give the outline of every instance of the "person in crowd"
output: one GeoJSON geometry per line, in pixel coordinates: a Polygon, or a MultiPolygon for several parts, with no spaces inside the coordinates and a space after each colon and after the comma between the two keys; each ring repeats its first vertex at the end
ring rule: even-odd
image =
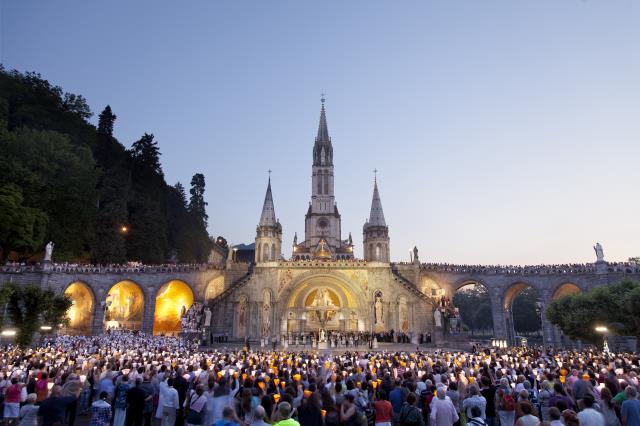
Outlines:
{"type": "Polygon", "coordinates": [[[63,424],[65,421],[65,412],[68,405],[73,403],[77,400],[79,393],[76,395],[66,396],[62,396],[62,387],[59,385],[53,385],[50,396],[43,401],[40,405],[38,413],[38,417],[42,419],[40,423],[43,426],[53,426],[59,424],[63,424]]]}
{"type": "Polygon", "coordinates": [[[280,420],[274,426],[300,426],[300,423],[295,420],[291,418],[292,408],[291,404],[285,401],[278,404],[278,411],[280,420]]]}
{"type": "Polygon", "coordinates": [[[499,386],[496,391],[496,404],[498,416],[500,422],[500,426],[514,426],[515,420],[515,400],[507,378],[504,377],[500,379],[499,386]]]}
{"type": "MultiPolygon", "coordinates": [[[[605,426],[605,422],[603,414],[599,411],[594,408],[595,400],[593,396],[589,393],[585,393],[580,400],[580,404],[584,408],[579,412],[577,414],[581,426],[605,426]]],[[[577,381],[573,388],[576,389],[577,381]]]]}
{"type": "Polygon", "coordinates": [[[19,382],[17,377],[13,377],[11,380],[10,385],[5,388],[4,403],[4,417],[6,425],[12,425],[16,424],[20,413],[20,405],[23,386],[19,382]]]}
{"type": "Polygon", "coordinates": [[[623,403],[622,401],[620,413],[621,411],[622,425],[625,426],[640,426],[640,400],[638,400],[638,393],[636,388],[630,385],[628,385],[624,390],[626,398],[623,403]]]}
{"type": "Polygon", "coordinates": [[[391,426],[391,422],[393,410],[391,403],[387,400],[387,396],[384,390],[380,389],[378,392],[378,396],[373,403],[374,407],[375,417],[375,426],[391,426]]]}
{"type": "Polygon", "coordinates": [[[540,422],[539,418],[533,414],[534,412],[534,408],[532,404],[528,401],[519,401],[520,409],[522,415],[518,419],[515,424],[517,426],[539,426],[540,422]]]}
{"type": "Polygon", "coordinates": [[[91,417],[90,426],[110,426],[112,418],[112,408],[108,401],[109,400],[109,396],[108,392],[103,391],[99,394],[99,398],[91,404],[91,417]]]}
{"type": "Polygon", "coordinates": [[[242,426],[243,422],[238,418],[234,409],[228,406],[224,408],[222,414],[223,414],[223,418],[215,422],[213,426],[242,426]]]}
{"type": "Polygon", "coordinates": [[[471,419],[473,417],[471,412],[471,408],[476,407],[480,408],[480,416],[484,420],[486,417],[486,412],[487,402],[484,396],[481,395],[477,385],[474,384],[468,387],[469,396],[463,400],[462,404],[463,408],[466,412],[467,419],[471,419]]]}
{"type": "Polygon", "coordinates": [[[438,386],[436,392],[436,398],[431,402],[430,425],[433,426],[453,426],[459,419],[457,411],[450,399],[446,398],[446,388],[443,386],[438,386]]]}
{"type": "MultiPolygon", "coordinates": [[[[26,404],[20,408],[20,412],[19,416],[20,422],[20,426],[37,426],[38,422],[38,414],[39,408],[36,404],[37,400],[37,395],[34,393],[29,393],[27,397],[26,404]]],[[[35,386],[33,389],[35,390],[35,386]]]]}
{"type": "Polygon", "coordinates": [[[556,407],[554,406],[549,408],[549,426],[563,426],[562,419],[562,414],[560,410],[556,407]]]}
{"type": "Polygon", "coordinates": [[[174,383],[173,378],[169,377],[160,388],[161,414],[162,426],[174,426],[176,422],[176,414],[179,407],[179,399],[177,390],[173,387],[174,383]]]}
{"type": "Polygon", "coordinates": [[[601,389],[600,394],[601,399],[600,408],[605,421],[605,426],[621,426],[620,418],[618,413],[619,409],[612,400],[613,396],[609,388],[605,386],[605,387],[601,389]]]}
{"type": "Polygon", "coordinates": [[[474,405],[469,408],[469,415],[467,423],[470,426],[488,426],[485,420],[482,416],[482,410],[478,405],[474,405]]]}
{"type": "Polygon", "coordinates": [[[126,418],[125,422],[126,426],[142,426],[144,421],[145,401],[146,397],[144,391],[141,387],[143,379],[139,377],[135,379],[135,385],[126,392],[126,401],[127,405],[126,412],[126,418]]]}

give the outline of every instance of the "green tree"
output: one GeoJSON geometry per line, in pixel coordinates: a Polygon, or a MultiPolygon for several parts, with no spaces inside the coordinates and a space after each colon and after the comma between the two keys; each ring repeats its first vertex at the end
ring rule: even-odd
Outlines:
{"type": "Polygon", "coordinates": [[[47,325],[54,327],[67,324],[66,312],[72,306],[72,302],[66,295],[58,295],[51,289],[44,289],[36,285],[30,285],[20,286],[8,284],[9,293],[7,307],[7,312],[12,325],[17,330],[16,339],[17,344],[26,346],[31,344],[34,333],[40,330],[40,326],[47,325]]]}
{"type": "Polygon", "coordinates": [[[116,116],[108,105],[99,116],[99,121],[95,154],[97,166],[99,170],[99,179],[97,185],[98,202],[92,258],[95,263],[103,264],[116,263],[124,263],[127,257],[126,250],[125,235],[121,230],[123,226],[128,226],[128,211],[127,204],[130,191],[130,159],[126,150],[113,136],[113,132],[116,116]]]}
{"type": "Polygon", "coordinates": [[[47,217],[45,213],[37,209],[28,207],[24,205],[22,191],[16,185],[10,184],[5,184],[0,187],[0,249],[1,247],[0,260],[4,261],[11,252],[15,252],[21,257],[25,257],[34,251],[44,243],[47,221],[47,217]]]}
{"type": "Polygon", "coordinates": [[[530,287],[525,289],[516,296],[512,303],[512,308],[514,327],[515,332],[523,334],[537,332],[541,329],[541,318],[537,308],[538,292],[534,289],[530,287]]]}
{"type": "Polygon", "coordinates": [[[127,254],[129,259],[142,261],[143,263],[156,264],[164,263],[168,256],[168,250],[165,202],[166,185],[160,162],[160,153],[157,143],[152,134],[145,134],[133,144],[131,152],[132,162],[132,194],[129,201],[129,232],[127,236],[127,254]]]}
{"type": "Polygon", "coordinates": [[[200,173],[197,173],[193,175],[191,182],[189,209],[190,212],[202,226],[205,230],[208,225],[208,216],[206,213],[206,208],[207,204],[204,200],[205,184],[205,179],[204,175],[200,173]]]}
{"type": "Polygon", "coordinates": [[[606,326],[612,331],[621,335],[640,337],[640,319],[637,314],[637,307],[640,302],[640,282],[629,279],[625,279],[620,282],[598,287],[586,293],[564,296],[552,302],[546,311],[546,315],[549,321],[560,328],[564,334],[573,339],[581,339],[599,344],[602,339],[595,331],[595,327],[601,325],[606,326]]]}
{"type": "Polygon", "coordinates": [[[464,287],[455,293],[453,299],[453,303],[459,310],[462,321],[467,328],[473,332],[480,332],[494,329],[493,325],[490,296],[486,288],[481,283],[464,287]]]}
{"type": "MultiPolygon", "coordinates": [[[[0,185],[15,184],[21,189],[25,205],[43,211],[48,217],[45,239],[56,242],[56,260],[72,260],[84,257],[93,238],[93,228],[95,216],[95,188],[97,176],[91,151],[88,147],[74,145],[66,135],[51,131],[23,128],[10,132],[0,129],[0,185]]],[[[43,246],[36,246],[33,250],[41,250],[43,246]]]]}

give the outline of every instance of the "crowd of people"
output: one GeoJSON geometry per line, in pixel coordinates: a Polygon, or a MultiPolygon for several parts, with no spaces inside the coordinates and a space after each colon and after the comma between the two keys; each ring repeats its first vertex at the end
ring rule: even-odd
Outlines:
{"type": "MultiPolygon", "coordinates": [[[[438,272],[473,273],[500,275],[534,275],[557,274],[575,274],[592,273],[596,272],[596,267],[594,263],[574,264],[529,265],[463,265],[443,263],[423,263],[419,265],[422,270],[438,272]]],[[[607,272],[636,273],[640,272],[640,264],[636,262],[607,262],[607,272]]]]}
{"type": "Polygon", "coordinates": [[[205,307],[203,303],[199,302],[194,302],[181,316],[181,331],[189,333],[201,333],[202,329],[203,317],[205,314],[205,307]]]}
{"type": "Polygon", "coordinates": [[[637,398],[640,359],[637,355],[590,351],[576,352],[537,348],[494,349],[476,347],[470,352],[427,351],[403,352],[381,352],[357,349],[337,352],[247,350],[203,350],[183,339],[119,331],[91,337],[58,336],[33,349],[5,348],[0,357],[2,412],[7,424],[74,425],[79,415],[97,426],[149,425],[258,426],[334,425],[527,426],[640,426],[640,402],[637,398]]]}
{"type": "MultiPolygon", "coordinates": [[[[133,273],[150,272],[154,273],[165,272],[184,272],[214,270],[222,269],[222,265],[208,264],[210,263],[201,264],[171,263],[155,265],[147,265],[136,262],[129,262],[125,264],[107,264],[103,265],[62,262],[61,263],[53,262],[48,267],[55,272],[70,272],[93,273],[133,273]]],[[[0,271],[5,272],[38,272],[43,266],[38,263],[8,262],[0,267],[0,271]]]]}

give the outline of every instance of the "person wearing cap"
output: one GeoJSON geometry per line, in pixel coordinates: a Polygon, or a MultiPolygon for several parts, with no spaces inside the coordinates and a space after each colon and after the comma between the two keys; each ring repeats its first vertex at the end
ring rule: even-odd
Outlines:
{"type": "Polygon", "coordinates": [[[292,408],[290,404],[286,402],[281,402],[278,406],[278,413],[281,420],[277,422],[274,426],[300,426],[300,423],[295,420],[291,418],[291,414],[292,408]]]}

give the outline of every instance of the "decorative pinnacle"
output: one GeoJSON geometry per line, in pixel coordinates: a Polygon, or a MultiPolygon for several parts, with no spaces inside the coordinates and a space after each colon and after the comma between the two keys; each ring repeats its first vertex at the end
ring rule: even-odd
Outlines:
{"type": "Polygon", "coordinates": [[[325,102],[325,96],[326,96],[324,92],[322,93],[321,94],[321,103],[324,104],[325,102]]]}
{"type": "Polygon", "coordinates": [[[374,174],[374,183],[377,183],[377,174],[378,170],[376,169],[373,170],[374,174]]]}

